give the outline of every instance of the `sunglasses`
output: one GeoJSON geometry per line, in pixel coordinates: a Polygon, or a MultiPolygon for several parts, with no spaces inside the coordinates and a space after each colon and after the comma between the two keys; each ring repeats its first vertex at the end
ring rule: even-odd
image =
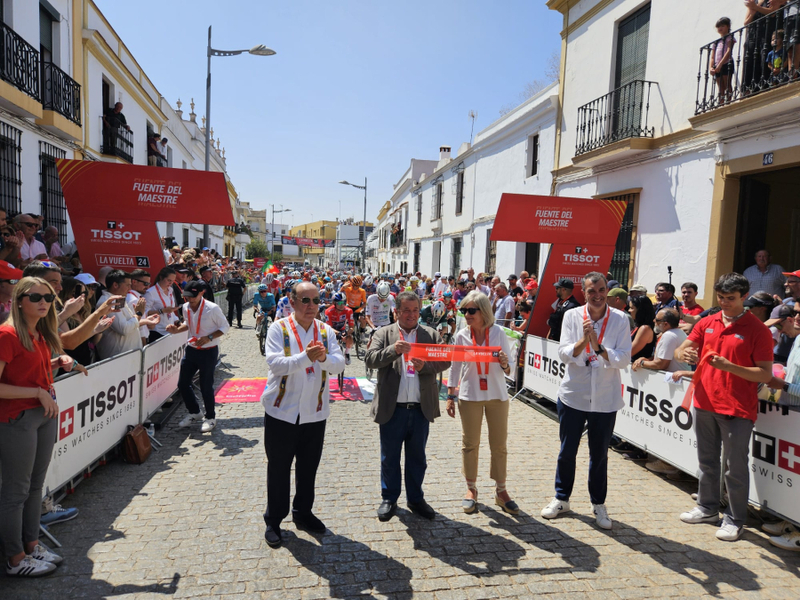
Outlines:
{"type": "Polygon", "coordinates": [[[150,285],[150,281],[147,281],[139,279],[135,279],[131,280],[142,284],[148,286],[150,285]]]}
{"type": "Polygon", "coordinates": [[[0,283],[8,283],[14,285],[16,285],[19,281],[20,280],[14,279],[0,279],[0,283]]]}
{"type": "Polygon", "coordinates": [[[479,309],[475,307],[471,307],[469,308],[460,308],[459,311],[460,311],[462,315],[470,314],[471,315],[475,315],[479,310],[479,309]]]}
{"type": "Polygon", "coordinates": [[[300,299],[301,303],[306,305],[311,303],[312,302],[317,305],[319,305],[321,301],[319,297],[310,298],[306,297],[300,299]]]}
{"type": "Polygon", "coordinates": [[[10,237],[15,234],[13,234],[8,232],[2,232],[1,236],[2,235],[4,237],[10,237]]]}
{"type": "Polygon", "coordinates": [[[33,293],[28,294],[21,294],[20,297],[28,297],[32,303],[38,303],[42,300],[48,303],[52,303],[55,299],[56,295],[48,293],[46,294],[33,293]]]}
{"type": "Polygon", "coordinates": [[[78,298],[82,296],[88,296],[88,291],[84,289],[78,288],[76,288],[73,294],[73,298],[78,298]]]}

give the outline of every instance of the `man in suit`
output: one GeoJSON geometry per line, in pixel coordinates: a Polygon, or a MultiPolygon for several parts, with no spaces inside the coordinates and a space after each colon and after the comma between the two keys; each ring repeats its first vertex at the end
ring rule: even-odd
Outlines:
{"type": "Polygon", "coordinates": [[[404,356],[409,352],[413,343],[441,344],[442,340],[437,331],[418,323],[421,304],[420,299],[414,291],[399,293],[396,298],[396,323],[377,329],[364,360],[369,368],[378,370],[377,384],[371,408],[372,418],[380,425],[382,502],[378,510],[378,516],[381,521],[388,521],[394,515],[401,490],[401,471],[400,460],[401,450],[405,445],[405,480],[407,503],[410,510],[427,519],[434,519],[435,512],[424,499],[422,486],[427,465],[425,451],[430,422],[440,415],[436,374],[447,369],[451,362],[426,362],[420,359],[408,359],[404,356]]]}

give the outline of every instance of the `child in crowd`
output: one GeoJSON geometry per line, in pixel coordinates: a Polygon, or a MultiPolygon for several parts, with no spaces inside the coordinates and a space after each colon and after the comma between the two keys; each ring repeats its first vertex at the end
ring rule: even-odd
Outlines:
{"type": "Polygon", "coordinates": [[[734,36],[730,35],[731,22],[728,17],[722,17],[717,21],[715,26],[720,37],[712,46],[709,63],[709,72],[715,79],[720,101],[724,102],[732,99],[732,83],[734,72],[734,64],[732,58],[733,49],[736,42],[734,36]]]}
{"type": "Polygon", "coordinates": [[[767,67],[772,73],[772,83],[778,83],[786,62],[786,52],[783,46],[783,40],[784,34],[782,30],[776,30],[772,36],[772,51],[769,52],[766,59],[767,67]]]}

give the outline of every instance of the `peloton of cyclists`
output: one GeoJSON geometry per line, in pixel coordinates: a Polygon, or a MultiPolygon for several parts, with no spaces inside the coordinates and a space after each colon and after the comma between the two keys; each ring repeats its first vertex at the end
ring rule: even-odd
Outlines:
{"type": "Polygon", "coordinates": [[[354,321],[353,311],[347,305],[344,295],[340,292],[336,292],[333,296],[333,305],[329,307],[325,310],[326,323],[338,332],[337,337],[345,339],[345,360],[347,365],[351,364],[350,351],[352,344],[352,332],[355,324],[354,321]]]}

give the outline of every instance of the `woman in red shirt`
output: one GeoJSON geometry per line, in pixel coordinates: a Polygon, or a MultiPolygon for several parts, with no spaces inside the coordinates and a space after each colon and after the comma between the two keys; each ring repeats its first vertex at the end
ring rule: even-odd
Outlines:
{"type": "Polygon", "coordinates": [[[6,569],[7,575],[32,577],[51,573],[62,559],[38,542],[42,489],[56,439],[58,410],[53,389],[53,371],[59,368],[70,371],[76,364],[70,356],[63,355],[58,329],[54,290],[43,278],[25,277],[17,284],[12,295],[10,318],[0,329],[0,468],[2,472],[2,485],[0,489],[0,540],[8,558],[6,569]]]}

